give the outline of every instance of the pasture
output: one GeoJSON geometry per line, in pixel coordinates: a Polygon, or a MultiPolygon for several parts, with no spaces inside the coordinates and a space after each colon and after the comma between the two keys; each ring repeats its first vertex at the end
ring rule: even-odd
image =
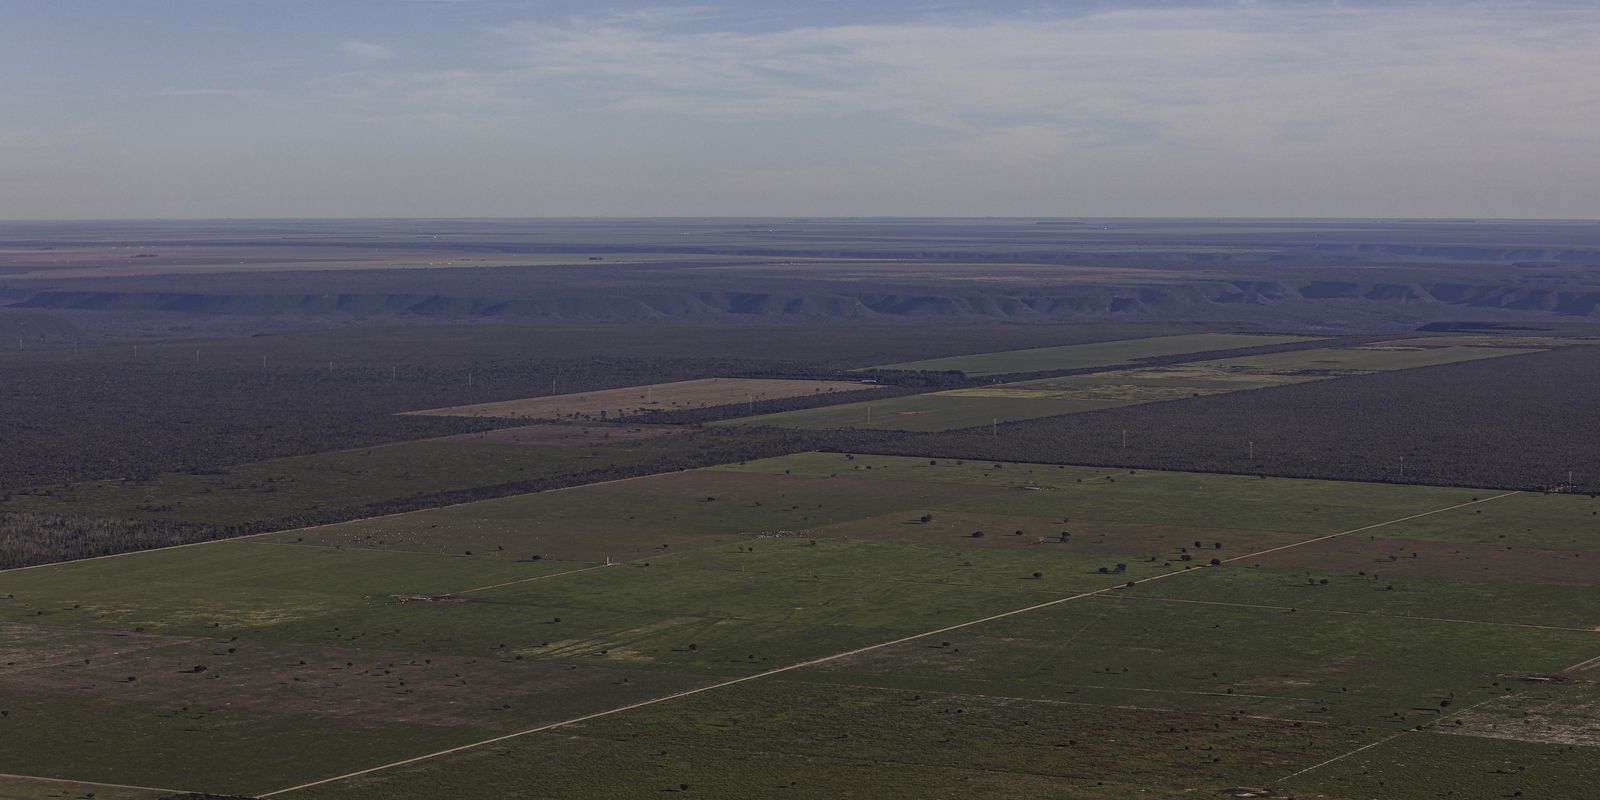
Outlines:
{"type": "Polygon", "coordinates": [[[1459,781],[1459,797],[1572,796],[1594,776],[1589,664],[1600,656],[1600,609],[1580,563],[1594,542],[1596,501],[1582,496],[940,459],[807,453],[245,538],[0,573],[0,774],[0,796],[158,797],[178,790],[293,798],[432,798],[470,794],[600,797],[686,792],[711,797],[978,795],[999,797],[1218,796],[1235,786],[1417,800],[1433,797],[1403,764],[1507,763],[1522,770],[1482,784],[1459,781]],[[1551,705],[1555,690],[1576,696],[1564,717],[1551,705]],[[203,738],[208,759],[177,757],[203,738]],[[1565,572],[1539,569],[1561,553],[1565,572]]]}
{"type": "Polygon", "coordinates": [[[1219,333],[1201,333],[1038,348],[959,356],[883,365],[876,369],[920,371],[959,371],[970,377],[1122,365],[1149,358],[1310,341],[1316,337],[1219,333]]]}
{"type": "Polygon", "coordinates": [[[499,419],[618,419],[654,411],[687,410],[825,394],[872,391],[881,388],[859,382],[733,378],[707,378],[702,379],[578,393],[546,396],[405,412],[415,416],[483,417],[499,419]]]}
{"type": "Polygon", "coordinates": [[[756,425],[809,429],[858,428],[936,432],[1151,403],[1377,373],[1541,352],[1537,349],[1452,344],[1436,345],[1407,340],[1352,347],[1329,347],[1116,370],[998,384],[746,417],[719,424],[756,425]]]}

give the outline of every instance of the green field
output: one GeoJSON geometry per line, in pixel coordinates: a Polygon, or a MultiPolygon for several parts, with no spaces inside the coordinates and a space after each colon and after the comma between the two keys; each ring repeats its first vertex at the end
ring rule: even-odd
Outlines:
{"type": "Polygon", "coordinates": [[[1233,786],[1270,786],[1342,797],[1372,796],[1378,774],[1397,800],[1434,798],[1402,765],[1422,757],[1444,765],[1499,759],[1527,767],[1517,781],[1461,782],[1459,797],[1488,797],[1484,787],[1577,797],[1600,755],[1583,664],[1600,656],[1600,605],[1578,571],[1544,573],[1553,548],[1594,534],[1590,497],[1008,463],[809,453],[164,550],[0,573],[0,774],[0,797],[158,797],[161,789],[311,798],[608,797],[690,792],[707,797],[1000,797],[1215,796],[1233,786]],[[1481,576],[1471,546],[1493,547],[1498,570],[1481,576]],[[1562,676],[1566,714],[1556,712],[1543,676],[1562,676]],[[133,786],[123,790],[39,782],[46,778],[133,786]]]}
{"type": "Polygon", "coordinates": [[[1122,365],[1149,358],[1311,341],[1315,337],[1215,333],[1201,333],[1053,347],[1046,347],[915,361],[880,366],[875,369],[922,371],[960,371],[970,377],[1122,365]]]}
{"type": "Polygon", "coordinates": [[[1419,339],[1421,344],[1402,341],[1347,348],[1324,348],[1136,368],[966,388],[887,399],[754,416],[717,423],[724,425],[759,425],[807,429],[861,428],[914,431],[944,431],[1193,397],[1537,352],[1533,349],[1449,344],[1436,346],[1419,339]]]}

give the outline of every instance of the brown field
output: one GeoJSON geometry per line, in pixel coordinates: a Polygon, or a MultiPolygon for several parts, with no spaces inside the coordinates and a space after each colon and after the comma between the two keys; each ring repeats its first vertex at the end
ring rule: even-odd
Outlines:
{"type": "Polygon", "coordinates": [[[1476,581],[1526,583],[1581,587],[1600,587],[1599,557],[1569,551],[1516,547],[1494,544],[1440,542],[1424,540],[1344,537],[1263,556],[1258,562],[1265,566],[1287,566],[1334,570],[1380,572],[1386,576],[1411,576],[1476,581]]]}
{"type": "Polygon", "coordinates": [[[646,439],[685,433],[686,429],[679,427],[657,426],[611,426],[537,424],[437,438],[431,441],[465,443],[537,445],[561,447],[580,447],[646,439]]]}
{"type": "Polygon", "coordinates": [[[829,393],[858,392],[881,388],[857,382],[774,379],[711,378],[652,385],[404,412],[413,415],[483,417],[513,419],[599,419],[625,417],[651,411],[686,410],[829,393]]]}

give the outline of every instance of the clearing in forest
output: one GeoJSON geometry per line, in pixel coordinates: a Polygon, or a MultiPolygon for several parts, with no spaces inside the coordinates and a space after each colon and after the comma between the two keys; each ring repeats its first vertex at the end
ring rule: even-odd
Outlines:
{"type": "Polygon", "coordinates": [[[1149,358],[1312,341],[1317,337],[1220,333],[1199,333],[974,354],[885,365],[876,368],[917,371],[961,371],[970,377],[1122,365],[1149,358]]]}
{"type": "Polygon", "coordinates": [[[1411,339],[1352,347],[1327,347],[1142,367],[997,384],[759,415],[716,423],[812,429],[861,428],[918,431],[943,431],[1185,398],[1538,352],[1534,349],[1483,346],[1415,344],[1411,339]]]}
{"type": "Polygon", "coordinates": [[[689,410],[814,395],[874,390],[880,387],[857,382],[779,379],[708,378],[703,379],[440,408],[406,412],[412,415],[478,417],[509,419],[610,419],[633,416],[653,411],[689,410]]]}
{"type": "Polygon", "coordinates": [[[1590,536],[1600,501],[1586,496],[945,459],[806,453],[213,543],[0,573],[0,797],[44,798],[68,791],[143,800],[142,787],[308,800],[426,800],[460,796],[629,797],[692,791],[696,797],[852,796],[929,797],[955,786],[981,797],[1223,796],[1233,786],[1272,786],[1286,795],[1431,799],[1447,784],[1462,798],[1579,797],[1600,775],[1589,665],[1600,655],[1600,598],[1585,584],[1476,568],[1489,549],[1463,547],[1488,535],[1500,564],[1544,564],[1558,545],[1590,536]],[[207,759],[173,757],[203,737],[207,759]]]}

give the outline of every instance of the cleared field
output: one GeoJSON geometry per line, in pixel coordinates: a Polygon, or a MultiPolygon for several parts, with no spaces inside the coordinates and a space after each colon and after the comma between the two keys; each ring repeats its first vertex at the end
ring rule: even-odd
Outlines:
{"type": "Polygon", "coordinates": [[[889,364],[876,368],[918,371],[959,371],[973,377],[993,375],[1120,365],[1148,358],[1310,341],[1316,337],[1215,333],[1203,333],[1008,351],[889,364]]]}
{"type": "Polygon", "coordinates": [[[872,391],[881,388],[856,382],[773,379],[710,378],[617,389],[540,397],[406,412],[410,415],[480,417],[507,419],[614,419],[655,411],[695,409],[823,394],[872,391]]]}
{"type": "Polygon", "coordinates": [[[908,642],[797,673],[794,678],[899,689],[1080,701],[1109,705],[1130,703],[1149,708],[1198,713],[1225,713],[1369,728],[1400,730],[1435,721],[1458,702],[1462,708],[1506,693],[1503,674],[1555,673],[1600,647],[1600,637],[1592,631],[1562,631],[1359,615],[1312,614],[1289,609],[1140,602],[1141,586],[1107,596],[1098,596],[941,635],[940,643],[908,642]]]}
{"type": "MultiPolygon", "coordinates": [[[[1325,545],[1374,542],[1521,501],[1476,490],[811,453],[161,551],[0,573],[0,774],[281,797],[431,799],[504,793],[559,797],[611,797],[687,791],[703,797],[1218,796],[1230,787],[1343,781],[1339,756],[1370,745],[1363,758],[1423,737],[1553,745],[1550,737],[1591,724],[1588,700],[1556,706],[1534,678],[1585,675],[1574,667],[1600,656],[1600,608],[1588,587],[1500,576],[1372,575],[1325,545]],[[1471,707],[1456,736],[1403,733],[1471,707]],[[203,737],[211,759],[178,758],[203,737]]],[[[1590,530],[1589,497],[1536,496],[1541,527],[1590,530]]],[[[1534,786],[1560,797],[1598,750],[1575,739],[1534,786]]],[[[1547,530],[1495,540],[1506,559],[1541,558],[1563,534],[1547,530]]],[[[25,781],[9,781],[23,797],[47,797],[25,781]]],[[[1393,798],[1432,798],[1419,787],[1393,798]]]]}
{"type": "Polygon", "coordinates": [[[719,797],[965,797],[1085,799],[1130,796],[1172,797],[1188,786],[1213,789],[1270,779],[1294,766],[1327,758],[1374,739],[1373,734],[1268,720],[1242,719],[966,694],[916,692],[778,680],[764,684],[751,684],[536,735],[431,764],[397,769],[294,795],[312,798],[441,798],[459,786],[474,785],[495,796],[525,792],[544,797],[611,798],[662,792],[719,797]],[[1117,766],[1137,752],[1138,770],[1117,766]]]}
{"type": "Polygon", "coordinates": [[[661,426],[602,426],[580,425],[536,424],[438,438],[432,441],[445,442],[466,442],[488,444],[522,444],[564,447],[584,447],[653,438],[685,433],[684,428],[661,426]]]}
{"type": "Polygon", "coordinates": [[[942,431],[1149,403],[1390,371],[1539,352],[1535,349],[1453,345],[1414,346],[1409,340],[1348,348],[1324,348],[1139,368],[1008,383],[747,417],[716,424],[759,425],[808,429],[857,428],[916,431],[942,431]]]}
{"type": "Polygon", "coordinates": [[[1404,735],[1311,772],[1289,778],[1281,783],[1287,791],[1336,797],[1459,798],[1463,800],[1498,800],[1510,797],[1541,798],[1587,798],[1600,778],[1600,761],[1593,747],[1569,747],[1466,736],[1450,736],[1431,731],[1404,735]]]}

